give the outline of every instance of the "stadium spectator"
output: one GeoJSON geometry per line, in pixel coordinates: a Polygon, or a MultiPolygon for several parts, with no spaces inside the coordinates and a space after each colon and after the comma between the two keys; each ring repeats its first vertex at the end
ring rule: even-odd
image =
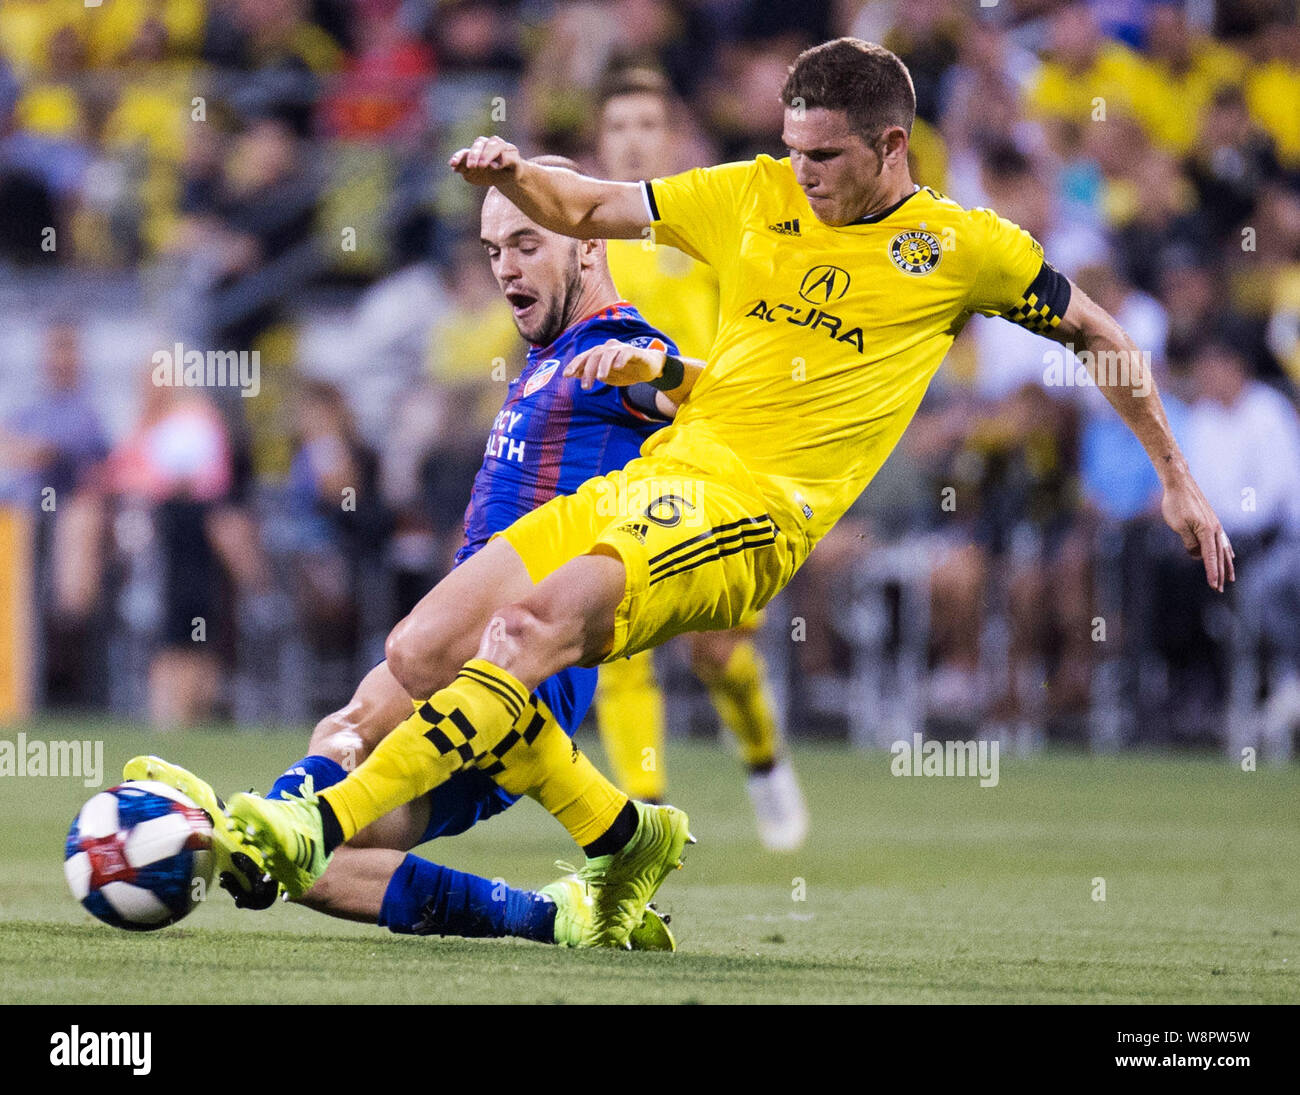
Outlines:
{"type": "MultiPolygon", "coordinates": [[[[106,483],[124,509],[146,517],[153,531],[143,543],[156,542],[159,607],[154,627],[155,649],[149,668],[149,713],[151,724],[160,729],[199,723],[212,714],[221,686],[221,661],[214,649],[229,615],[223,611],[221,558],[210,534],[210,518],[231,490],[233,469],[225,425],[210,399],[201,390],[154,385],[148,372],[139,418],[128,435],[108,456],[106,483]]],[[[156,566],[147,557],[133,559],[136,569],[156,566]]]]}
{"type": "Polygon", "coordinates": [[[1267,184],[1282,177],[1271,137],[1251,121],[1241,88],[1233,85],[1217,91],[1202,116],[1200,138],[1191,154],[1188,173],[1197,191],[1198,203],[1218,244],[1240,245],[1236,229],[1254,213],[1261,190],[1267,184]]]}
{"type": "MultiPolygon", "coordinates": [[[[708,153],[693,142],[683,124],[681,104],[673,97],[666,79],[652,70],[634,69],[612,72],[602,84],[596,145],[601,177],[627,182],[665,176],[695,165],[689,158],[708,153]]],[[[717,277],[710,267],[671,247],[658,245],[648,252],[643,240],[608,240],[607,253],[613,280],[623,298],[632,301],[651,324],[671,334],[682,353],[703,358],[713,341],[717,320],[717,277]]]]}
{"type": "Polygon", "coordinates": [[[1105,39],[1088,4],[1068,4],[1059,9],[1051,20],[1049,35],[1041,64],[1023,88],[1025,112],[1041,119],[1054,131],[1092,121],[1098,124],[1133,112],[1133,104],[1140,99],[1144,82],[1141,61],[1134,52],[1119,42],[1105,39]]]}
{"type": "Polygon", "coordinates": [[[1268,19],[1272,14],[1273,22],[1260,26],[1250,45],[1250,54],[1254,56],[1246,78],[1246,90],[1252,116],[1275,141],[1279,157],[1289,171],[1300,170],[1300,128],[1294,121],[1300,113],[1300,27],[1274,10],[1271,14],[1266,6],[1259,6],[1251,14],[1257,18],[1268,19]]]}
{"type": "Polygon", "coordinates": [[[946,72],[942,100],[944,108],[939,124],[946,150],[948,180],[944,191],[960,203],[971,207],[990,204],[980,178],[986,155],[994,148],[1010,149],[1040,162],[1050,155],[1041,123],[1025,118],[1020,108],[1020,78],[1036,64],[1034,56],[1016,48],[1011,40],[991,26],[974,22],[962,37],[958,59],[946,72]]]}
{"type": "Polygon", "coordinates": [[[1176,159],[1153,147],[1140,126],[1129,118],[1119,118],[1088,130],[1087,146],[1105,177],[1103,197],[1118,263],[1126,279],[1148,293],[1156,290],[1163,270],[1175,252],[1189,252],[1203,263],[1213,254],[1213,239],[1205,212],[1197,206],[1195,189],[1176,159]]]}
{"type": "Polygon", "coordinates": [[[357,42],[354,54],[347,59],[343,76],[333,88],[322,108],[327,129],[341,138],[408,138],[419,135],[423,89],[434,74],[433,50],[407,27],[401,0],[359,0],[355,5],[357,42]]]}
{"type": "Polygon", "coordinates": [[[45,695],[51,703],[70,699],[83,702],[90,698],[93,684],[85,679],[83,665],[94,661],[92,625],[103,585],[104,498],[95,478],[96,468],[107,452],[107,436],[83,367],[80,330],[72,321],[56,321],[44,333],[41,385],[31,402],[0,425],[0,499],[21,506],[37,524],[36,559],[40,572],[42,623],[45,635],[45,695]]]}
{"type": "Polygon", "coordinates": [[[1199,120],[1218,104],[1226,88],[1235,91],[1247,68],[1241,55],[1204,34],[1189,27],[1184,5],[1165,2],[1150,5],[1139,89],[1131,106],[1156,147],[1175,155],[1185,155],[1197,144],[1199,120]]]}
{"type": "Polygon", "coordinates": [[[325,382],[301,382],[295,396],[296,449],[290,467],[285,518],[291,541],[297,609],[310,643],[319,652],[355,655],[361,635],[361,614],[368,600],[362,569],[376,568],[389,525],[389,516],[378,491],[378,460],[360,438],[340,390],[325,382]]]}
{"type": "Polygon", "coordinates": [[[783,116],[779,96],[790,58],[812,42],[796,33],[786,33],[777,37],[727,43],[719,52],[718,62],[706,94],[706,108],[724,160],[739,160],[763,154],[779,157],[786,155],[781,138],[783,116]]]}
{"type": "Polygon", "coordinates": [[[1275,389],[1251,377],[1250,365],[1239,350],[1223,342],[1211,342],[1201,349],[1191,366],[1196,395],[1189,418],[1187,459],[1233,540],[1238,553],[1246,558],[1283,536],[1300,530],[1300,498],[1295,487],[1300,481],[1300,429],[1293,404],[1275,389]]]}
{"type": "MultiPolygon", "coordinates": [[[[1300,420],[1292,403],[1273,388],[1251,377],[1246,357],[1231,345],[1215,342],[1204,347],[1192,365],[1196,396],[1189,418],[1186,455],[1193,472],[1203,477],[1206,496],[1220,509],[1224,526],[1243,565],[1244,582],[1237,596],[1238,612],[1251,618],[1276,661],[1267,716],[1273,740],[1286,740],[1300,722],[1300,627],[1295,609],[1300,603],[1300,498],[1295,487],[1300,481],[1300,420]]],[[[1256,650],[1235,653],[1254,658],[1256,650]]]]}
{"type": "Polygon", "coordinates": [[[202,53],[204,59],[217,66],[242,73],[243,78],[231,88],[230,99],[243,114],[272,114],[283,119],[301,137],[310,132],[313,113],[321,90],[321,77],[338,71],[344,60],[340,43],[308,17],[308,0],[235,0],[232,4],[213,7],[206,25],[202,53]]]}
{"type": "Polygon", "coordinates": [[[882,40],[882,44],[897,54],[909,68],[916,94],[916,116],[924,125],[937,126],[943,111],[943,94],[946,77],[956,62],[960,52],[962,39],[969,30],[969,16],[962,8],[938,0],[922,0],[899,6],[893,26],[882,40]]]}
{"type": "Polygon", "coordinates": [[[41,382],[27,406],[15,413],[0,428],[0,444],[6,476],[6,495],[25,504],[38,505],[43,488],[54,488],[55,494],[71,496],[87,486],[88,473],[106,454],[106,435],[82,366],[80,330],[73,322],[61,320],[50,325],[44,335],[41,382]]]}

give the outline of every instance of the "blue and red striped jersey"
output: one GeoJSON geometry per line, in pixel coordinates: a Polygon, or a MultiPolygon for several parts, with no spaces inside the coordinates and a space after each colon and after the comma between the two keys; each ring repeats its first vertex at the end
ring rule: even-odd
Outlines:
{"type": "Polygon", "coordinates": [[[638,455],[643,441],[669,420],[631,402],[627,389],[598,383],[585,392],[577,379],[561,375],[568,362],[578,354],[610,339],[677,352],[674,342],[649,324],[629,302],[621,301],[571,325],[548,347],[531,347],[522,376],[510,382],[504,406],[495,419],[465,515],[465,541],[455,559],[458,564],[482,548],[490,537],[557,495],[573,493],[585,480],[621,468],[638,455]]]}

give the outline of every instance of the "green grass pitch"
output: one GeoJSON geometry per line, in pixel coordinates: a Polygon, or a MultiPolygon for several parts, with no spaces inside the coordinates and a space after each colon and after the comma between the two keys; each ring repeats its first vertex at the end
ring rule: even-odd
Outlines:
{"type": "MultiPolygon", "coordinates": [[[[794,855],[768,855],[758,846],[738,764],[709,743],[682,742],[668,750],[672,800],[689,811],[700,842],[661,890],[659,906],[671,915],[682,948],[674,955],[568,951],[520,942],[401,937],[282,904],[263,913],[239,912],[219,889],[183,923],[157,933],[133,935],[100,925],[73,901],[62,877],[62,845],[71,817],[91,792],[76,779],[0,777],[0,976],[6,1002],[435,1002],[1300,1002],[1300,766],[1246,772],[1226,759],[1125,755],[1098,759],[1050,752],[1026,759],[1003,757],[999,786],[982,790],[974,779],[892,777],[889,753],[805,746],[794,753],[815,822],[809,846],[794,855]],[[1093,900],[1096,878],[1105,879],[1105,901],[1093,900]]],[[[104,739],[105,787],[116,783],[122,762],[138,751],[158,751],[212,779],[220,791],[261,788],[303,750],[304,733],[196,732],[159,737],[97,722],[46,721],[26,728],[30,736],[104,739]]],[[[535,887],[556,876],[553,860],[577,855],[556,824],[528,801],[464,836],[424,846],[422,853],[461,868],[535,887]]]]}

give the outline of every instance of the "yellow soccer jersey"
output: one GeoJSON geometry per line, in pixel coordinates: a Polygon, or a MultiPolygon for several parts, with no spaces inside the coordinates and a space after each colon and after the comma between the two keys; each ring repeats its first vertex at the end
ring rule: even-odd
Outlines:
{"type": "Polygon", "coordinates": [[[608,261],[614,283],[623,299],[633,302],[650,324],[670,335],[684,356],[706,358],[717,328],[718,292],[717,274],[711,268],[677,249],[666,246],[648,247],[645,240],[607,240],[608,261]]]}
{"type": "Polygon", "coordinates": [[[780,526],[795,545],[798,563],[863,490],[904,432],[950,345],[971,314],[1001,315],[1041,332],[1057,325],[1069,301],[1069,282],[1044,262],[1041,248],[1029,234],[987,209],[967,210],[927,188],[919,188],[892,208],[850,226],[829,228],[815,218],[787,161],[760,156],[757,160],[694,170],[644,184],[657,239],[709,263],[719,273],[719,327],[707,367],[671,426],[648,440],[643,450],[715,470],[731,462],[713,446],[721,443],[739,458],[780,526]]]}

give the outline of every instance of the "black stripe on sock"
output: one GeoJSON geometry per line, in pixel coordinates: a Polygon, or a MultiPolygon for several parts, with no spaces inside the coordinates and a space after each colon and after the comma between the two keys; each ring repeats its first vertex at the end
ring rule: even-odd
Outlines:
{"type": "Polygon", "coordinates": [[[520,739],[518,732],[512,729],[490,750],[491,754],[498,758],[503,758],[520,739]]]}
{"type": "Polygon", "coordinates": [[[609,829],[595,841],[583,848],[584,853],[590,858],[613,854],[625,847],[635,834],[639,823],[639,816],[631,800],[628,800],[609,829]]]}
{"type": "Polygon", "coordinates": [[[487,688],[502,698],[512,718],[517,719],[522,713],[524,703],[516,692],[506,686],[490,675],[480,670],[465,665],[459,674],[465,676],[487,688]]]}
{"type": "Polygon", "coordinates": [[[321,796],[318,800],[318,806],[322,827],[322,836],[325,854],[330,855],[340,845],[344,842],[341,826],[332,807],[327,799],[321,796]]]}
{"type": "Polygon", "coordinates": [[[546,722],[545,718],[540,711],[536,711],[528,726],[524,731],[523,738],[528,745],[532,745],[544,727],[546,722]]]}

